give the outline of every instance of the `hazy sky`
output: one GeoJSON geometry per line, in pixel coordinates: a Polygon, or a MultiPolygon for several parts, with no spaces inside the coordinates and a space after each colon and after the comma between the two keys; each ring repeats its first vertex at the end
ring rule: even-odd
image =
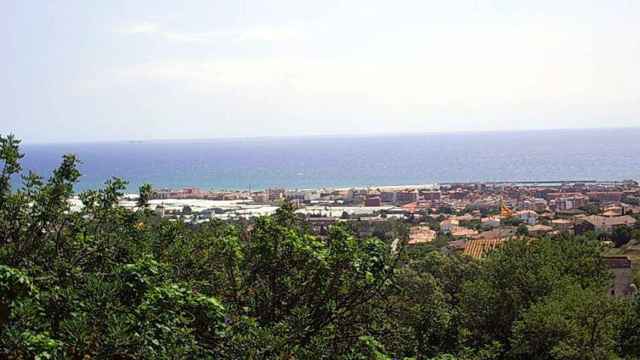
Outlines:
{"type": "Polygon", "coordinates": [[[640,0],[433,1],[355,1],[253,1],[243,0],[170,1],[2,0],[0,4],[0,133],[13,132],[27,142],[224,137],[229,136],[271,136],[596,127],[640,126],[640,0]]]}

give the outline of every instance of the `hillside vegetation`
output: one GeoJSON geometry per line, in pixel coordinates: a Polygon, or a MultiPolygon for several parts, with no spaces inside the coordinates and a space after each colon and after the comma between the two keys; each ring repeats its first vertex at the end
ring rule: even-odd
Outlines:
{"type": "Polygon", "coordinates": [[[155,358],[278,359],[604,359],[640,357],[640,302],[636,299],[619,299],[606,295],[612,279],[601,256],[600,242],[592,238],[568,236],[510,241],[480,261],[444,253],[431,246],[408,248],[402,242],[395,248],[389,239],[360,238],[345,226],[334,226],[325,237],[314,234],[289,204],[284,204],[275,215],[262,217],[248,224],[212,222],[197,226],[160,219],[146,208],[150,187],[142,187],[138,210],[131,211],[116,205],[126,185],[121,179],[109,179],[101,189],[79,193],[84,208],[72,213],[68,203],[79,175],[77,158],[68,154],[47,179],[31,173],[23,176],[20,187],[11,186],[21,173],[19,141],[10,136],[0,138],[0,358],[23,359],[155,358]]]}

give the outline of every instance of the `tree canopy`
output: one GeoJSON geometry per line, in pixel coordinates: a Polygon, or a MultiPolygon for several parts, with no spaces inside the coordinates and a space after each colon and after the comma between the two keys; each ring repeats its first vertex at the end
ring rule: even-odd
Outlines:
{"type": "Polygon", "coordinates": [[[611,281],[597,238],[566,236],[511,240],[481,260],[445,253],[435,247],[407,246],[405,225],[389,221],[368,235],[349,222],[332,227],[326,234],[316,234],[287,202],[273,215],[260,217],[249,223],[212,222],[196,225],[162,219],[149,209],[150,186],[141,186],[138,206],[134,211],[117,206],[127,183],[117,178],[108,179],[102,188],[74,194],[73,188],[80,175],[76,156],[66,154],[48,179],[21,171],[19,141],[10,136],[0,139],[0,357],[19,359],[97,358],[338,359],[582,359],[629,358],[640,356],[640,312],[637,299],[613,299],[606,294],[611,281]],[[72,212],[69,200],[76,194],[84,206],[72,212]]]}

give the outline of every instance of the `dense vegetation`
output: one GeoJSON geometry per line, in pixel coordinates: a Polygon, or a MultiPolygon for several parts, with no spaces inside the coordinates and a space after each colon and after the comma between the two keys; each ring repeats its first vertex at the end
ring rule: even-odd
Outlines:
{"type": "Polygon", "coordinates": [[[640,357],[640,301],[610,298],[606,293],[612,279],[601,259],[599,241],[586,237],[571,237],[513,240],[481,261],[445,254],[432,246],[413,248],[392,241],[396,236],[405,241],[407,233],[394,224],[374,230],[371,237],[362,237],[354,226],[336,226],[323,236],[314,234],[286,203],[277,213],[246,224],[213,222],[198,226],[162,220],[146,209],[150,188],[143,186],[137,212],[116,206],[126,184],[111,178],[102,189],[79,194],[84,207],[78,212],[70,211],[68,200],[79,177],[77,158],[67,154],[48,180],[33,174],[24,175],[19,189],[12,188],[12,178],[21,174],[19,143],[12,137],[1,137],[0,150],[0,358],[132,358],[307,359],[330,358],[355,359],[428,358],[445,359],[587,359],[632,358],[640,357]]]}

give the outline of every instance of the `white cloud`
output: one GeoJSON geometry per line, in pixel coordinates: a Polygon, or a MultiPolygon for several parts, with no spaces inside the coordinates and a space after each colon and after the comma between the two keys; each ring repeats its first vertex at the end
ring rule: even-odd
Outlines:
{"type": "Polygon", "coordinates": [[[195,32],[177,31],[169,29],[165,29],[155,24],[147,22],[143,22],[130,25],[118,30],[118,32],[131,35],[142,34],[152,34],[166,40],[171,42],[193,44],[209,44],[217,42],[266,42],[289,41],[299,40],[303,39],[303,32],[292,27],[282,26],[268,26],[252,27],[237,29],[228,29],[215,31],[201,32],[195,32]]]}
{"type": "Polygon", "coordinates": [[[142,23],[132,24],[118,31],[127,34],[149,34],[158,32],[158,25],[148,22],[140,22],[142,23]]]}
{"type": "Polygon", "coordinates": [[[640,43],[629,39],[633,29],[612,27],[594,32],[590,25],[549,20],[518,24],[489,24],[471,29],[449,24],[435,24],[427,31],[417,25],[371,34],[345,32],[342,45],[331,28],[283,26],[220,30],[200,33],[171,31],[156,27],[153,36],[171,43],[202,45],[216,43],[217,56],[193,57],[189,51],[172,52],[169,56],[112,69],[94,83],[92,91],[127,89],[166,91],[174,94],[177,102],[202,102],[201,110],[230,109],[234,112],[253,111],[274,116],[320,116],[328,114],[353,114],[354,119],[366,112],[370,118],[405,120],[405,126],[425,127],[420,120],[440,115],[452,121],[437,126],[456,128],[474,128],[473,119],[483,118],[486,124],[506,127],[554,127],[556,119],[566,118],[565,123],[586,118],[628,119],[640,114],[640,72],[635,64],[640,54],[640,43]],[[276,52],[272,47],[252,47],[254,42],[283,42],[276,52]],[[225,51],[224,46],[238,42],[249,52],[225,51]],[[520,124],[512,119],[529,117],[532,121],[520,124]],[[209,99],[219,99],[220,105],[211,105],[209,99]],[[509,123],[501,124],[497,119],[509,119],[509,123]]]}
{"type": "MultiPolygon", "coordinates": [[[[294,55],[209,59],[170,59],[139,64],[117,71],[117,77],[123,81],[169,81],[201,87],[205,93],[209,89],[232,89],[260,97],[266,90],[282,94],[282,98],[305,96],[356,96],[387,104],[455,106],[520,106],[524,103],[572,101],[578,103],[619,101],[622,96],[629,99],[640,91],[640,72],[629,66],[603,68],[602,64],[611,62],[593,54],[617,53],[617,59],[634,59],[638,57],[628,47],[606,41],[596,43],[580,29],[551,27],[545,32],[534,26],[508,31],[499,26],[472,33],[451,29],[430,34],[406,33],[377,39],[371,52],[365,48],[357,52],[324,58],[316,58],[294,55]],[[383,53],[379,52],[380,47],[387,50],[383,53]]],[[[296,33],[263,28],[233,32],[222,32],[174,36],[172,40],[185,42],[212,41],[223,38],[240,41],[296,38],[296,33]]]]}

